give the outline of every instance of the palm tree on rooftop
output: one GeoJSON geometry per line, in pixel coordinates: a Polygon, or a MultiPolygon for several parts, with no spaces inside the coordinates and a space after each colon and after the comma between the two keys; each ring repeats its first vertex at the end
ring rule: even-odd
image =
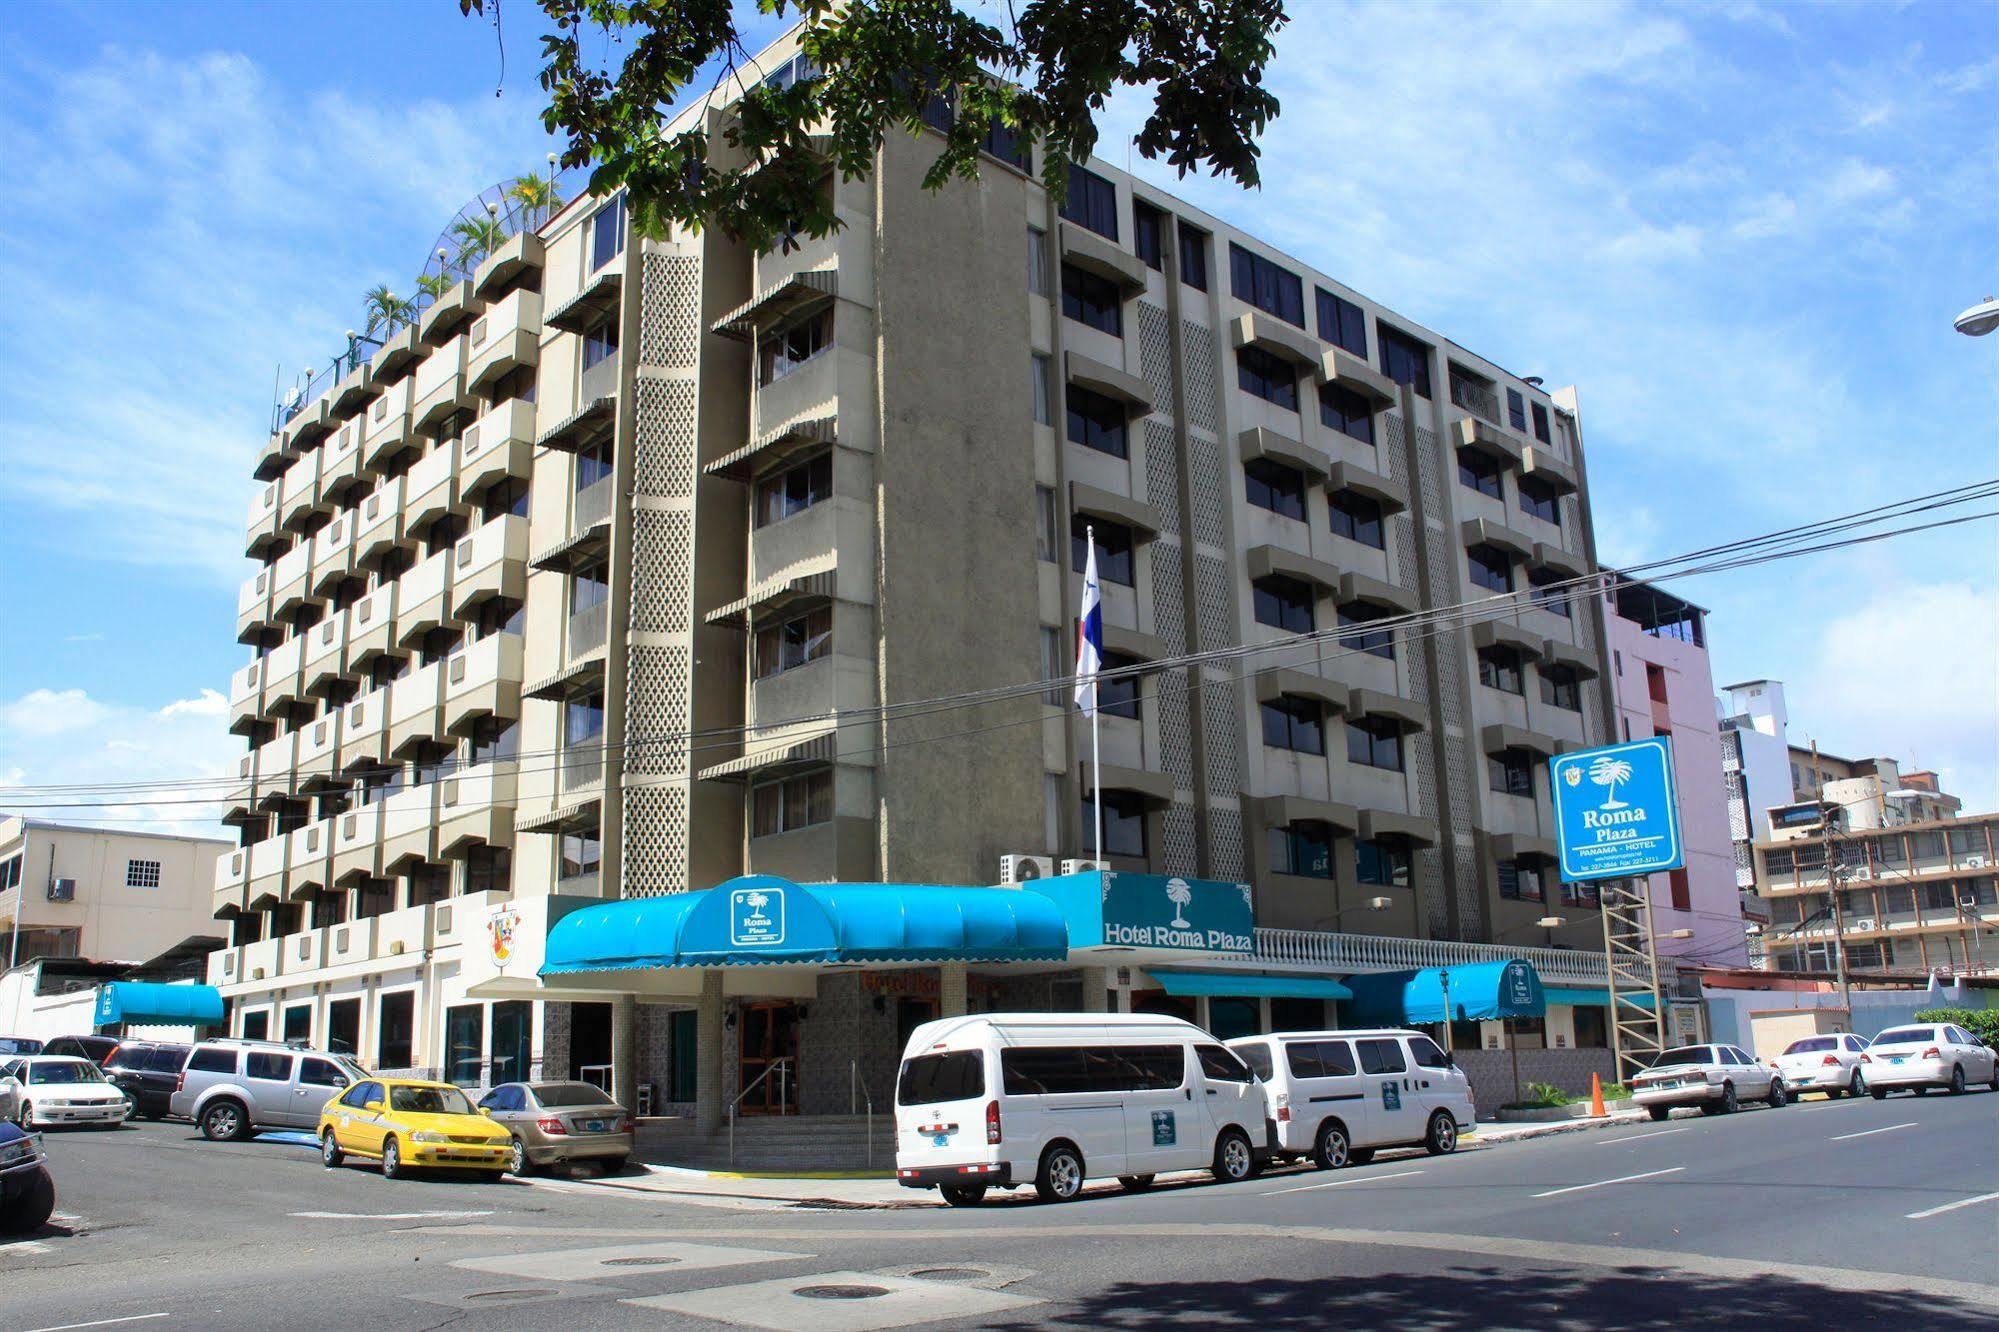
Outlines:
{"type": "Polygon", "coordinates": [[[394,333],[396,329],[411,322],[415,312],[411,302],[398,297],[385,285],[379,285],[365,294],[364,307],[367,319],[366,330],[371,338],[379,329],[385,337],[394,333]]]}
{"type": "Polygon", "coordinates": [[[505,193],[507,198],[521,207],[529,218],[537,222],[544,221],[562,206],[563,202],[552,171],[550,175],[545,176],[532,172],[516,177],[506,188],[505,193]]]}
{"type": "Polygon", "coordinates": [[[462,218],[451,227],[450,234],[458,243],[457,266],[468,271],[481,259],[500,247],[509,237],[505,227],[495,216],[462,218]]]}

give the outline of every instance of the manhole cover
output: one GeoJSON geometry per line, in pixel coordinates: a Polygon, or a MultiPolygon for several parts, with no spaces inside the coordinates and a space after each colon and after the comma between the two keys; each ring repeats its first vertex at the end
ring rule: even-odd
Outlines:
{"type": "Polygon", "coordinates": [[[497,1300],[537,1298],[551,1293],[543,1289],[518,1289],[483,1291],[468,1293],[463,1298],[466,1302],[485,1300],[497,1300]]]}
{"type": "Polygon", "coordinates": [[[667,1256],[632,1256],[604,1260],[602,1266],[625,1267],[660,1266],[681,1262],[679,1258],[667,1256]]]}
{"type": "Polygon", "coordinates": [[[797,1288],[792,1292],[801,1298],[831,1300],[847,1300],[876,1298],[889,1295],[891,1291],[887,1288],[870,1285],[842,1285],[814,1285],[797,1288]]]}
{"type": "Polygon", "coordinates": [[[987,1278],[990,1274],[986,1270],[960,1267],[921,1268],[910,1273],[913,1278],[952,1281],[979,1280],[987,1278]]]}

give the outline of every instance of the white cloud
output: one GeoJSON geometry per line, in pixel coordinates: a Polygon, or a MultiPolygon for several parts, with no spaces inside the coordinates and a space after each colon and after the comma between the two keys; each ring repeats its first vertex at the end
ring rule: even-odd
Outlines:
{"type": "Polygon", "coordinates": [[[33,737],[54,736],[89,728],[101,724],[108,710],[79,689],[53,690],[43,688],[34,690],[9,703],[0,704],[0,734],[11,732],[33,737]]]}
{"type": "Polygon", "coordinates": [[[178,716],[218,717],[227,715],[228,702],[225,696],[218,691],[204,688],[197,697],[175,701],[163,708],[159,714],[163,719],[178,716]]]}
{"type": "Polygon", "coordinates": [[[155,707],[101,701],[76,688],[62,691],[36,690],[0,704],[0,809],[52,820],[214,836],[224,835],[213,800],[242,752],[242,742],[225,731],[226,699],[212,691],[155,707]],[[94,791],[56,790],[79,786],[97,787],[94,791]]]}

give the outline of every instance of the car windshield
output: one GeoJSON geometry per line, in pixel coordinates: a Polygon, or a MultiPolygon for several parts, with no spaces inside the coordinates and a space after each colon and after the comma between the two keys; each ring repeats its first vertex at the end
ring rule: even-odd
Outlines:
{"type": "Polygon", "coordinates": [[[1873,1044],[1877,1045],[1928,1042],[1936,1039],[1934,1029],[1927,1027],[1908,1027],[1885,1030],[1874,1038],[1873,1044]]]}
{"type": "Polygon", "coordinates": [[[565,1108],[583,1106],[611,1104],[609,1097],[596,1087],[585,1083],[568,1082],[538,1085],[532,1088],[533,1094],[543,1108],[565,1108]]]}
{"type": "Polygon", "coordinates": [[[1653,1058],[1649,1067],[1658,1068],[1682,1065],[1696,1065],[1711,1062],[1707,1047],[1682,1047],[1664,1051],[1653,1058]]]}
{"type": "Polygon", "coordinates": [[[106,1081],[98,1069],[88,1062],[40,1062],[30,1065],[27,1080],[30,1084],[45,1085],[98,1083],[106,1081]]]}
{"type": "Polygon", "coordinates": [[[455,1088],[398,1086],[390,1089],[391,1107],[395,1112],[434,1114],[453,1114],[470,1115],[476,1112],[463,1092],[455,1088]]]}
{"type": "Polygon", "coordinates": [[[1829,1037],[1817,1037],[1798,1040],[1790,1044],[1783,1053],[1790,1055],[1833,1051],[1836,1047],[1836,1041],[1829,1037]]]}

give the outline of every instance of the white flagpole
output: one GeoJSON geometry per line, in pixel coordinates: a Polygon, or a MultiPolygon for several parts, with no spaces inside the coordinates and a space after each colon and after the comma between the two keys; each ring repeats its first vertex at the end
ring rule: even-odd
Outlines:
{"type": "MultiPolygon", "coordinates": [[[[1101,870],[1103,862],[1103,813],[1101,803],[1100,709],[1100,679],[1093,684],[1091,715],[1092,742],[1094,838],[1094,859],[1101,870]]],[[[1086,525],[1086,541],[1088,549],[1087,569],[1095,570],[1093,525],[1086,525]]],[[[1101,661],[1096,669],[1101,672],[1101,661]]]]}

